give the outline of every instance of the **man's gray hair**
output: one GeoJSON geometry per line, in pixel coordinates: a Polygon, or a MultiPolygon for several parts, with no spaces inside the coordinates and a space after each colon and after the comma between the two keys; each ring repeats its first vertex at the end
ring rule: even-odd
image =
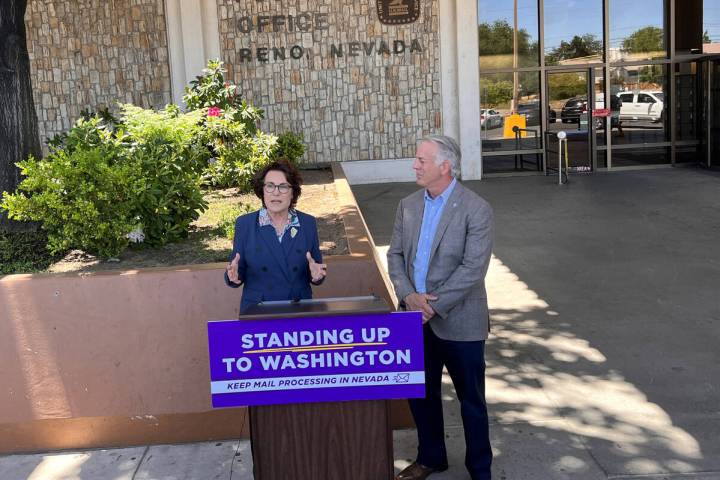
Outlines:
{"type": "Polygon", "coordinates": [[[436,164],[440,164],[446,160],[450,162],[451,168],[451,173],[453,177],[458,177],[460,173],[461,150],[457,142],[452,137],[441,135],[428,135],[421,139],[420,143],[427,142],[431,142],[437,145],[438,149],[436,157],[436,164]]]}

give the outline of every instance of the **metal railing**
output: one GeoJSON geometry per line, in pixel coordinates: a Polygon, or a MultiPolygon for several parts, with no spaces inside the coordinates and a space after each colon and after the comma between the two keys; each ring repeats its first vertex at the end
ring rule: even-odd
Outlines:
{"type": "MultiPolygon", "coordinates": [[[[522,149],[522,133],[531,134],[535,144],[536,149],[540,149],[540,138],[536,130],[520,128],[515,125],[512,129],[515,136],[515,150],[517,151],[522,149]]],[[[524,154],[520,153],[515,153],[514,157],[515,165],[515,170],[518,170],[518,162],[520,166],[520,170],[524,170],[524,154]]],[[[542,171],[541,153],[535,153],[535,166],[538,171],[542,171]]]]}

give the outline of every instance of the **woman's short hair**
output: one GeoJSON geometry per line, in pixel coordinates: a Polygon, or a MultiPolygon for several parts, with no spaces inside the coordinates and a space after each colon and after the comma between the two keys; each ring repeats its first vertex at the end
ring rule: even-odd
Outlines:
{"type": "Polygon", "coordinates": [[[273,161],[257,173],[253,180],[253,189],[255,194],[261,201],[264,207],[266,207],[264,200],[264,189],[265,177],[269,171],[280,171],[285,175],[287,183],[291,185],[292,191],[292,198],[290,204],[290,208],[294,208],[301,193],[302,178],[298,169],[291,161],[286,158],[280,158],[273,161]]]}

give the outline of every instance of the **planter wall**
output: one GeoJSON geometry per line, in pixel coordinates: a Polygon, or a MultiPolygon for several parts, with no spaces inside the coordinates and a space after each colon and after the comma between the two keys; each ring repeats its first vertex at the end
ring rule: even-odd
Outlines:
{"type": "MultiPolygon", "coordinates": [[[[224,263],[183,267],[143,269],[134,271],[73,274],[8,275],[0,279],[0,453],[61,449],[121,446],[248,437],[246,408],[213,410],[210,405],[206,321],[237,318],[241,290],[228,288],[223,282],[224,263]]],[[[317,298],[374,294],[392,302],[391,293],[377,263],[366,227],[340,171],[335,171],[337,184],[352,255],[327,257],[329,278],[315,293],[317,298]]],[[[395,427],[411,425],[405,402],[393,402],[393,423],[395,427]]]]}

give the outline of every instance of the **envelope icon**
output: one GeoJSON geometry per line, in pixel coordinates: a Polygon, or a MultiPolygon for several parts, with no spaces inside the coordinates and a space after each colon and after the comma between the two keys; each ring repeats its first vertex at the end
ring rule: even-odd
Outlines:
{"type": "Polygon", "coordinates": [[[394,381],[397,383],[408,383],[410,378],[410,374],[408,373],[399,373],[394,377],[394,381]]]}

